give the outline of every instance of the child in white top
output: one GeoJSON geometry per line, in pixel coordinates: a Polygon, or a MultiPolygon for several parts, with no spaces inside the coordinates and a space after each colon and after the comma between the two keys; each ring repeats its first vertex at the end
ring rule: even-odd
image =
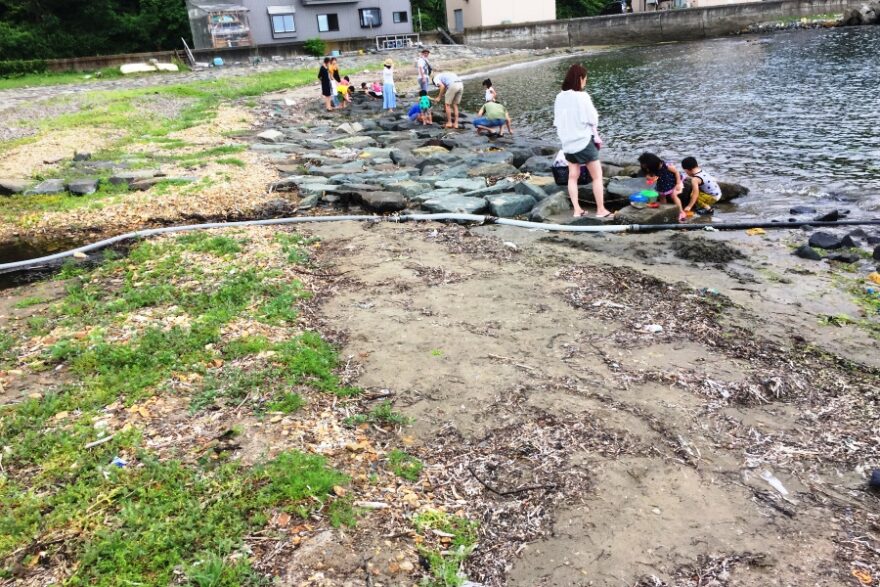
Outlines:
{"type": "Polygon", "coordinates": [[[497,101],[497,94],[492,84],[491,79],[488,78],[481,83],[485,89],[485,102],[492,102],[497,101]]]}

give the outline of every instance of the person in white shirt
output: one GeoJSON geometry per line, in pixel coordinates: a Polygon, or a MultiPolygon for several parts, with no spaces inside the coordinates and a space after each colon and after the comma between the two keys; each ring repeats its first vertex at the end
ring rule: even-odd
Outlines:
{"type": "Polygon", "coordinates": [[[428,59],[430,52],[426,47],[421,52],[416,64],[418,75],[419,89],[428,92],[432,69],[428,59]]]}
{"type": "Polygon", "coordinates": [[[383,75],[383,87],[382,91],[383,99],[383,109],[393,112],[394,108],[396,108],[396,100],[393,65],[394,65],[393,60],[389,58],[384,62],[383,75]]]}
{"type": "Polygon", "coordinates": [[[604,205],[604,190],[602,170],[598,155],[602,143],[597,129],[598,123],[598,114],[588,93],[584,91],[587,79],[587,71],[581,64],[575,64],[570,67],[562,84],[562,90],[556,97],[554,108],[554,123],[568,167],[568,191],[573,207],[574,217],[585,215],[579,204],[577,183],[582,165],[586,167],[591,176],[593,194],[596,204],[596,217],[605,218],[613,215],[604,205]]]}

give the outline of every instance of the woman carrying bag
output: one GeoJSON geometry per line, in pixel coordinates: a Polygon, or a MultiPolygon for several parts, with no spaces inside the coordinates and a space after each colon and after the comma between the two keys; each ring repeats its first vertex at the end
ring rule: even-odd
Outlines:
{"type": "Polygon", "coordinates": [[[602,170],[599,155],[601,140],[598,133],[598,114],[588,93],[584,91],[587,79],[586,69],[581,64],[575,64],[570,67],[562,84],[562,90],[556,97],[554,108],[554,122],[568,168],[568,191],[573,207],[573,216],[578,217],[586,215],[579,205],[578,194],[578,180],[581,170],[581,165],[585,165],[592,178],[592,188],[596,206],[596,218],[608,218],[614,214],[604,207],[604,190],[602,170]]]}

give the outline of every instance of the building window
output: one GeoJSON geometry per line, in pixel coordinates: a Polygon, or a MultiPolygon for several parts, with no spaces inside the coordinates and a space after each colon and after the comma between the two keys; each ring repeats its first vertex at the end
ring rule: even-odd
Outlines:
{"type": "Polygon", "coordinates": [[[338,15],[334,13],[335,14],[321,14],[317,15],[319,33],[320,32],[339,31],[338,15]]]}
{"type": "Polygon", "coordinates": [[[296,33],[294,18],[294,14],[278,14],[271,16],[273,35],[279,35],[287,33],[296,33]]]}
{"type": "Polygon", "coordinates": [[[393,23],[408,23],[408,13],[404,11],[399,12],[393,12],[393,23]]]}
{"type": "Polygon", "coordinates": [[[379,8],[367,8],[365,9],[359,9],[360,21],[361,28],[372,28],[381,26],[381,12],[379,8]]]}

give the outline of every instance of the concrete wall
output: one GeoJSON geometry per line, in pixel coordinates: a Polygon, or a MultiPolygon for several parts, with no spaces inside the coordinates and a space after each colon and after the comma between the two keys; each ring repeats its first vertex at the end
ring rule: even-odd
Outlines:
{"type": "Polygon", "coordinates": [[[767,0],[769,1],[685,9],[542,22],[508,26],[480,27],[467,30],[457,38],[463,43],[486,47],[515,48],[572,47],[586,45],[671,41],[678,41],[721,36],[737,32],[752,24],[785,18],[844,12],[847,8],[860,5],[860,0],[767,0]]]}

